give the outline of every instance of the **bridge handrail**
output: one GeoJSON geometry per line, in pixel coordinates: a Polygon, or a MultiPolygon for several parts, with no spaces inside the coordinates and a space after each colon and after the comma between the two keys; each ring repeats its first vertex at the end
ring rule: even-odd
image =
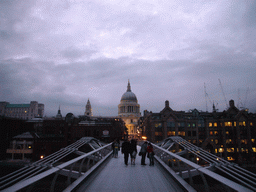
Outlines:
{"type": "Polygon", "coordinates": [[[152,143],[151,143],[154,147],[164,152],[172,157],[177,159],[188,165],[192,167],[198,171],[214,179],[231,188],[237,191],[245,192],[248,191],[253,191],[243,186],[228,179],[222,176],[211,171],[206,168],[196,164],[178,155],[167,150],[152,143]]]}
{"type": "Polygon", "coordinates": [[[35,182],[40,180],[54,173],[63,169],[68,166],[73,164],[82,159],[83,159],[108,147],[111,146],[112,143],[111,143],[104,146],[90,152],[80,156],[67,162],[66,162],[55,167],[53,167],[46,171],[30,178],[26,180],[19,182],[3,190],[4,191],[16,191],[24,188],[35,182]]]}

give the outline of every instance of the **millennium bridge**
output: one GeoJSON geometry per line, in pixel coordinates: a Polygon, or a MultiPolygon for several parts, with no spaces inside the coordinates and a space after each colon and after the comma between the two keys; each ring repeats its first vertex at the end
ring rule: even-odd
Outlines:
{"type": "MultiPolygon", "coordinates": [[[[239,191],[243,192],[250,191],[256,191],[256,174],[242,168],[236,164],[227,161],[196,146],[177,136],[173,136],[166,139],[160,143],[153,144],[155,155],[155,166],[144,166],[140,165],[140,157],[136,158],[135,165],[125,165],[123,155],[119,152],[118,158],[113,158],[112,153],[112,143],[107,144],[91,137],[84,137],[70,145],[46,157],[28,165],[1,178],[0,179],[0,190],[5,192],[20,191],[49,191],[53,192],[60,191],[68,192],[73,191],[105,191],[109,192],[122,191],[138,191],[140,192],[147,191],[239,191]],[[179,152],[173,153],[174,149],[179,152]]],[[[141,146],[138,145],[138,151],[141,146]]],[[[148,158],[146,162],[148,165],[148,158]]]]}

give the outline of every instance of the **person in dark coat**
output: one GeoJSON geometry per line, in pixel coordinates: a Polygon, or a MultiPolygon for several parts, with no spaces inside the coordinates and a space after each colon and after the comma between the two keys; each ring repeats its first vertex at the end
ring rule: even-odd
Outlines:
{"type": "Polygon", "coordinates": [[[154,154],[153,147],[151,143],[148,143],[147,151],[148,153],[148,157],[150,161],[150,166],[154,166],[154,154]]]}
{"type": "Polygon", "coordinates": [[[131,141],[131,154],[130,152],[131,160],[131,164],[134,165],[135,165],[135,160],[137,152],[137,141],[133,139],[131,141]]]}
{"type": "Polygon", "coordinates": [[[124,140],[124,142],[122,143],[122,147],[121,151],[123,155],[124,153],[124,159],[125,165],[129,165],[128,164],[129,153],[131,152],[131,146],[130,142],[127,141],[129,140],[124,140]]]}
{"type": "Polygon", "coordinates": [[[147,148],[148,142],[144,142],[142,146],[141,147],[140,153],[141,155],[141,165],[147,165],[145,163],[145,159],[147,151],[147,148]]]}

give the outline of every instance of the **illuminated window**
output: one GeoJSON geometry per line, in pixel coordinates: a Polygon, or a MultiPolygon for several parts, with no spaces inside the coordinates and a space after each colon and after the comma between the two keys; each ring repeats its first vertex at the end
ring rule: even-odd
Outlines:
{"type": "Polygon", "coordinates": [[[226,131],[226,135],[229,135],[229,131],[226,131]]]}
{"type": "Polygon", "coordinates": [[[227,148],[227,152],[234,152],[234,148],[227,148]]]}
{"type": "Polygon", "coordinates": [[[215,144],[218,144],[218,139],[215,139],[215,144]]]}
{"type": "Polygon", "coordinates": [[[175,131],[170,131],[166,134],[168,134],[168,136],[175,136],[175,131]]]}
{"type": "Polygon", "coordinates": [[[252,143],[256,142],[255,141],[255,139],[251,139],[252,143]]]}
{"type": "Polygon", "coordinates": [[[155,136],[162,136],[164,134],[161,132],[155,132],[155,136]]]}
{"type": "Polygon", "coordinates": [[[218,151],[219,150],[215,149],[215,153],[218,153],[218,151]]]}
{"type": "Polygon", "coordinates": [[[214,134],[217,135],[218,135],[218,131],[214,131],[214,134]]]}
{"type": "Polygon", "coordinates": [[[225,126],[228,127],[232,126],[232,122],[225,122],[225,126]]]}
{"type": "Polygon", "coordinates": [[[217,127],[217,122],[215,122],[214,125],[214,127],[217,127]]]}
{"type": "Polygon", "coordinates": [[[236,126],[236,122],[234,122],[234,126],[236,126]]]}
{"type": "Polygon", "coordinates": [[[227,160],[229,161],[233,161],[236,160],[232,157],[227,157],[227,160]]]}
{"type": "Polygon", "coordinates": [[[244,120],[243,122],[239,122],[239,126],[246,126],[246,122],[244,120]]]}
{"type": "Polygon", "coordinates": [[[256,152],[256,148],[254,147],[252,148],[253,152],[256,152]]]}
{"type": "Polygon", "coordinates": [[[253,126],[253,124],[254,123],[250,122],[250,126],[253,126]]]}
{"type": "Polygon", "coordinates": [[[210,121],[209,126],[210,127],[212,127],[212,123],[210,121]]]}
{"type": "Polygon", "coordinates": [[[210,131],[209,134],[212,135],[213,135],[213,131],[210,131]]]}
{"type": "Polygon", "coordinates": [[[226,139],[226,144],[231,144],[232,142],[232,140],[230,139],[226,139]]]}

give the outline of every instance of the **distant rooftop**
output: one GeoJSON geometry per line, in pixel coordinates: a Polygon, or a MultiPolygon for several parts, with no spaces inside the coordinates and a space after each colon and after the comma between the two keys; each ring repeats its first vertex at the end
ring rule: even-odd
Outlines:
{"type": "Polygon", "coordinates": [[[30,106],[30,104],[8,104],[7,103],[6,108],[29,108],[30,106]]]}

